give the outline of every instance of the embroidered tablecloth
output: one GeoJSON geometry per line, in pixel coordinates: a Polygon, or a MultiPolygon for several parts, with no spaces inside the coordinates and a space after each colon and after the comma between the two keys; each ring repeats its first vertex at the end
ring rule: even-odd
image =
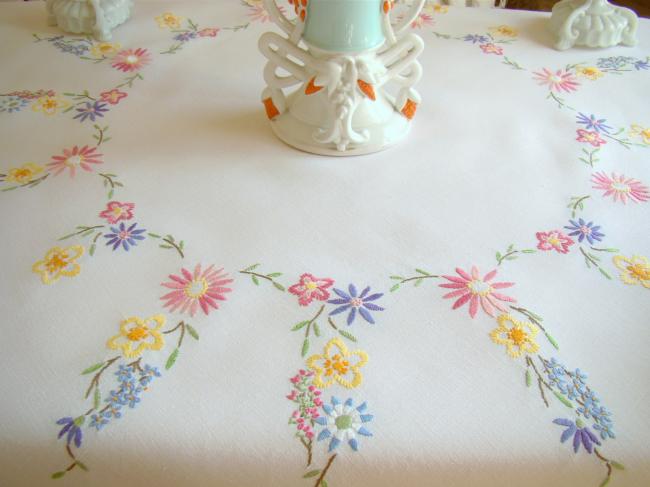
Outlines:
{"type": "Polygon", "coordinates": [[[412,27],[425,41],[421,103],[408,140],[386,152],[357,158],[323,158],[295,151],[274,138],[260,101],[264,60],[255,47],[259,34],[273,28],[259,0],[137,2],[132,20],[116,30],[111,44],[63,34],[46,24],[43,4],[0,4],[0,215],[2,227],[0,378],[0,484],[4,486],[68,485],[379,486],[599,486],[646,486],[650,484],[650,259],[650,22],[641,19],[638,47],[557,52],[545,29],[549,14],[427,7],[412,27]]]}

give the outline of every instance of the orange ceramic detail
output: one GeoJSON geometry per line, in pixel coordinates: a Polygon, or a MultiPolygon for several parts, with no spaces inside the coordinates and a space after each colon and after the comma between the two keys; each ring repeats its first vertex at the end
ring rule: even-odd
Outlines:
{"type": "Polygon", "coordinates": [[[360,79],[357,81],[360,89],[367,97],[373,101],[375,101],[376,97],[374,89],[372,85],[360,79]]]}
{"type": "Polygon", "coordinates": [[[303,9],[300,13],[300,17],[302,21],[304,21],[306,17],[306,11],[304,10],[303,9]]]}
{"type": "Polygon", "coordinates": [[[313,77],[309,82],[306,87],[305,90],[305,94],[310,95],[318,92],[324,87],[315,85],[315,77],[313,77]]]}
{"type": "Polygon", "coordinates": [[[280,113],[276,106],[275,106],[271,97],[270,97],[263,100],[267,116],[270,120],[271,120],[278,116],[280,113]]]}
{"type": "Polygon", "coordinates": [[[301,3],[303,7],[306,7],[308,2],[307,0],[301,0],[301,3]]]}
{"type": "Polygon", "coordinates": [[[417,108],[417,103],[408,98],[404,106],[401,111],[402,114],[409,120],[413,119],[415,115],[417,108]]]}
{"type": "Polygon", "coordinates": [[[383,2],[383,12],[387,15],[390,11],[392,7],[391,2],[387,0],[383,2]]]}

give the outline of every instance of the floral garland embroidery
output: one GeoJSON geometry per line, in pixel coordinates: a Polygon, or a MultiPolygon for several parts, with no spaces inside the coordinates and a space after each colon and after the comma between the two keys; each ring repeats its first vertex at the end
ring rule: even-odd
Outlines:
{"type": "Polygon", "coordinates": [[[169,29],[175,34],[173,38],[177,42],[164,51],[161,51],[161,54],[173,54],[182,49],[187,42],[202,38],[213,38],[217,36],[220,29],[215,27],[203,28],[200,29],[198,24],[188,18],[187,21],[187,27],[183,28],[182,25],[184,18],[176,15],[170,12],[166,12],[154,18],[161,29],[169,29]]]}

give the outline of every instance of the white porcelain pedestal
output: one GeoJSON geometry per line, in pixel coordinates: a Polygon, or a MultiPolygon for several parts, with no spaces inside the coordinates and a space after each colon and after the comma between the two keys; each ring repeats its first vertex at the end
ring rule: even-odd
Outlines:
{"type": "Polygon", "coordinates": [[[46,0],[47,17],[48,25],[58,26],[64,31],[75,34],[90,34],[100,41],[109,41],[112,37],[112,30],[130,18],[134,0],[46,0]]]}

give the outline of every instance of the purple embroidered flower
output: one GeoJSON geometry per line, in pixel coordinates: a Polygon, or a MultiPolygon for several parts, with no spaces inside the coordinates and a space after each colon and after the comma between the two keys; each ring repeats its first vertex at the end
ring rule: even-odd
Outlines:
{"type": "Polygon", "coordinates": [[[577,123],[584,125],[587,130],[593,130],[600,133],[604,133],[609,134],[612,127],[605,124],[606,119],[597,119],[593,114],[588,116],[580,112],[576,115],[577,123]]]}
{"type": "Polygon", "coordinates": [[[483,35],[469,34],[462,39],[467,42],[471,42],[473,44],[479,43],[480,44],[488,43],[490,39],[486,36],[483,35]]]}
{"type": "Polygon", "coordinates": [[[648,58],[644,61],[640,60],[635,62],[634,66],[636,70],[643,70],[650,69],[650,58],[648,58]]]}
{"type": "Polygon", "coordinates": [[[581,217],[577,222],[573,220],[569,220],[570,226],[563,227],[572,231],[568,234],[571,236],[578,236],[578,241],[581,242],[586,238],[591,246],[596,241],[601,241],[605,235],[599,231],[601,227],[599,226],[593,226],[593,222],[585,222],[581,217]]]}
{"type": "Polygon", "coordinates": [[[88,117],[94,123],[97,117],[103,117],[105,112],[107,112],[106,103],[95,101],[94,103],[86,102],[85,107],[75,109],[79,113],[73,119],[79,119],[80,122],[84,122],[88,117]]]}
{"type": "Polygon", "coordinates": [[[337,288],[332,289],[340,298],[326,301],[331,304],[340,305],[328,314],[335,315],[350,310],[347,319],[347,324],[350,325],[354,322],[357,312],[362,316],[364,320],[371,324],[376,324],[369,311],[382,311],[385,309],[371,302],[383,297],[383,293],[369,294],[370,290],[369,286],[364,289],[359,295],[355,286],[351,283],[348,288],[349,294],[337,288]]]}
{"type": "Polygon", "coordinates": [[[597,66],[602,69],[609,70],[619,70],[627,65],[627,64],[636,62],[637,60],[635,58],[622,56],[615,56],[617,57],[599,58],[597,62],[597,66]]]}
{"type": "Polygon", "coordinates": [[[175,36],[174,39],[175,40],[182,42],[186,42],[197,37],[197,33],[195,32],[185,32],[175,36]]]}
{"type": "Polygon", "coordinates": [[[553,423],[566,427],[565,431],[562,434],[560,440],[563,443],[573,435],[573,444],[574,452],[578,453],[581,443],[587,452],[591,454],[595,445],[601,445],[600,441],[596,435],[578,418],[575,422],[568,419],[558,418],[553,421],[553,423]]]}
{"type": "Polygon", "coordinates": [[[113,252],[121,245],[127,251],[129,250],[129,246],[134,246],[137,244],[137,240],[144,240],[142,233],[147,231],[144,229],[135,229],[137,223],[134,223],[127,228],[122,221],[118,227],[111,227],[112,232],[103,236],[108,239],[105,245],[113,245],[113,252]]]}
{"type": "Polygon", "coordinates": [[[82,416],[77,418],[67,417],[60,418],[56,423],[63,426],[58,435],[59,439],[67,433],[66,441],[69,446],[73,441],[77,449],[81,447],[83,435],[81,427],[86,419],[82,416]]]}

